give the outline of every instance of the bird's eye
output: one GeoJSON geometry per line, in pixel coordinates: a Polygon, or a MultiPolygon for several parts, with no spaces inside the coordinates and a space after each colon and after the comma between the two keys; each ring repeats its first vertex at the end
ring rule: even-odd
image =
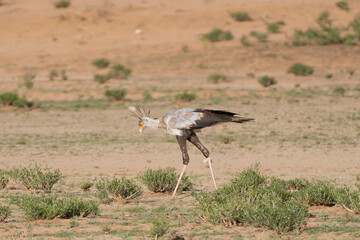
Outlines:
{"type": "Polygon", "coordinates": [[[143,123],[141,122],[139,122],[139,126],[143,126],[143,123]]]}

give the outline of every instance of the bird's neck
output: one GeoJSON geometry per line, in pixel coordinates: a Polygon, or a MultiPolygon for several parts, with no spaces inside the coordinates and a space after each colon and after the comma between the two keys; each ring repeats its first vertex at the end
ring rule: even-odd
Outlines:
{"type": "Polygon", "coordinates": [[[149,118],[148,119],[146,122],[146,127],[152,128],[153,129],[157,129],[159,126],[159,119],[155,119],[149,118]]]}

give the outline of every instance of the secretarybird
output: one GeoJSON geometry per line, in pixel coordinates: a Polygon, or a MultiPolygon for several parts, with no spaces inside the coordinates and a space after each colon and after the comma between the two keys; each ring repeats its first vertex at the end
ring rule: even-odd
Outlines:
{"type": "Polygon", "coordinates": [[[241,123],[253,120],[253,118],[248,118],[239,116],[235,113],[221,110],[215,110],[196,108],[186,108],[177,110],[173,110],[167,113],[160,118],[159,119],[150,117],[150,111],[145,111],[145,108],[141,109],[138,107],[129,107],[129,109],[139,120],[139,130],[141,134],[145,128],[162,129],[168,133],[175,136],[181,149],[183,162],[183,167],[172,196],[174,198],[183,175],[189,162],[189,157],[186,144],[186,140],[195,145],[202,153],[205,157],[204,161],[208,162],[212,178],[216,190],[217,187],[211,163],[210,153],[206,147],[201,143],[196,134],[196,132],[203,128],[215,125],[216,124],[228,122],[241,123]]]}

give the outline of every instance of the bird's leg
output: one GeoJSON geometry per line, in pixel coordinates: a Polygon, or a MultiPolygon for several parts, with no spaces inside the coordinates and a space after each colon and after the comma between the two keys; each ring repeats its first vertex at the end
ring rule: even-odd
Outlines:
{"type": "Polygon", "coordinates": [[[172,198],[174,198],[176,194],[177,190],[179,186],[183,175],[186,169],[187,165],[183,165],[183,169],[182,169],[181,173],[177,182],[177,184],[172,195],[172,198]]]}
{"type": "Polygon", "coordinates": [[[189,162],[189,157],[186,144],[187,136],[176,136],[176,138],[178,142],[182,153],[183,163],[183,168],[181,173],[177,182],[177,184],[172,195],[172,198],[174,198],[176,194],[177,190],[179,186],[183,175],[186,169],[187,165],[189,162]]]}
{"type": "Polygon", "coordinates": [[[201,142],[198,138],[194,130],[189,137],[186,139],[189,141],[197,147],[203,154],[208,162],[211,173],[212,179],[216,190],[218,189],[217,186],[213,171],[211,163],[212,161],[210,157],[210,153],[208,150],[201,142]]]}

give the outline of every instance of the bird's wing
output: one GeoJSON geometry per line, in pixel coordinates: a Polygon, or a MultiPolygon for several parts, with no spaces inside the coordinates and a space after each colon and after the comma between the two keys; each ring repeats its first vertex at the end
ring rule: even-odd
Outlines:
{"type": "Polygon", "coordinates": [[[190,129],[192,125],[194,125],[196,120],[200,119],[201,118],[201,114],[197,112],[194,112],[197,110],[193,108],[187,108],[185,109],[173,110],[163,116],[162,119],[168,128],[173,129],[190,129]]]}
{"type": "Polygon", "coordinates": [[[192,108],[188,108],[184,109],[176,110],[171,111],[162,117],[163,120],[167,127],[173,129],[199,129],[217,124],[223,122],[230,122],[234,120],[235,113],[219,110],[198,109],[192,108]]]}

